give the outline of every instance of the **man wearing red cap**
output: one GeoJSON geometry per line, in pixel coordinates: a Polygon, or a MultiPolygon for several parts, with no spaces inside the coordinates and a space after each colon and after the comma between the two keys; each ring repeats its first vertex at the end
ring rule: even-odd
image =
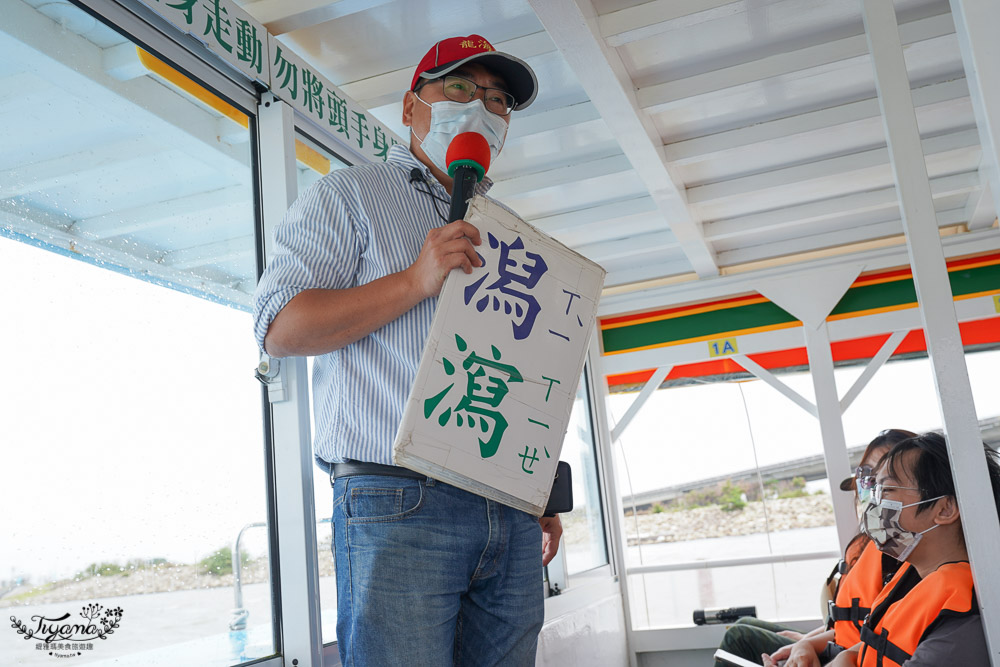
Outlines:
{"type": "MultiPolygon", "coordinates": [[[[446,165],[447,149],[456,135],[472,131],[484,136],[492,160],[501,150],[512,111],[527,107],[536,97],[538,83],[529,65],[510,55],[496,52],[482,36],[443,39],[421,59],[404,99],[402,121],[411,131],[410,149],[394,145],[385,163],[363,165],[332,172],[299,196],[275,231],[275,251],[254,295],[255,333],[259,344],[273,357],[314,355],[315,455],[333,481],[333,547],[337,573],[339,650],[343,665],[533,665],[543,611],[541,567],[554,557],[562,531],[558,517],[540,519],[392,464],[391,449],[446,275],[456,268],[469,273],[481,263],[474,247],[482,242],[477,228],[463,220],[447,220],[452,184],[446,165]]],[[[484,197],[492,182],[483,177],[475,192],[484,197]]]]}

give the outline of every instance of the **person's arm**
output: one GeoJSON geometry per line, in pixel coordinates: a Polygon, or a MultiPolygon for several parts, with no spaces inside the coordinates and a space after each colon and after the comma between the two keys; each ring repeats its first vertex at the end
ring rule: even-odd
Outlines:
{"type": "Polygon", "coordinates": [[[942,622],[919,643],[911,658],[905,662],[905,667],[938,667],[942,665],[989,665],[989,653],[979,615],[948,619],[942,622]]]}
{"type": "Polygon", "coordinates": [[[540,517],[539,522],[543,532],[542,551],[542,563],[544,567],[549,564],[555,556],[558,550],[561,536],[563,532],[560,517],[556,515],[551,517],[540,517]]]}
{"type": "Polygon", "coordinates": [[[826,667],[857,667],[859,657],[862,644],[859,643],[854,646],[843,651],[836,656],[833,660],[828,663],[826,667]]]}
{"type": "Polygon", "coordinates": [[[807,638],[813,637],[821,633],[828,632],[825,624],[817,627],[805,634],[791,630],[784,630],[777,633],[780,636],[796,641],[807,638]]]}
{"type": "Polygon", "coordinates": [[[274,357],[320,355],[346,346],[366,336],[402,315],[423,300],[438,294],[448,273],[453,269],[460,268],[468,273],[481,263],[473,247],[482,243],[478,230],[468,222],[456,221],[444,226],[432,229],[427,235],[417,260],[408,268],[360,286],[341,289],[308,289],[299,293],[286,304],[270,323],[264,342],[267,353],[274,357]]]}
{"type": "Polygon", "coordinates": [[[823,652],[828,642],[833,640],[834,631],[830,630],[825,632],[801,639],[793,644],[782,647],[769,655],[762,655],[764,667],[777,667],[778,662],[784,660],[785,667],[816,667],[820,666],[819,654],[823,652]]]}

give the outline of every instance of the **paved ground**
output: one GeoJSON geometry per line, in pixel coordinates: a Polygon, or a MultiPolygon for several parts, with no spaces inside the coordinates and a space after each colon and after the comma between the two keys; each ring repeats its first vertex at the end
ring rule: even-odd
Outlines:
{"type": "MultiPolygon", "coordinates": [[[[238,662],[241,649],[250,659],[272,653],[270,592],[266,584],[255,584],[244,587],[244,605],[250,612],[247,638],[230,633],[228,624],[232,616],[234,597],[232,588],[221,588],[128,596],[97,600],[106,607],[122,607],[123,615],[119,628],[104,641],[97,640],[92,651],[81,651],[82,655],[60,659],[36,648],[36,639],[25,641],[7,621],[0,633],[0,665],[32,666],[113,665],[117,666],[132,665],[144,667],[190,665],[221,666],[238,662]]],[[[31,616],[58,617],[68,612],[78,621],[82,620],[77,615],[85,601],[3,609],[6,619],[13,615],[29,627],[35,626],[31,616]]],[[[320,579],[321,607],[335,606],[335,583],[331,577],[320,579]]],[[[335,612],[324,613],[324,638],[327,642],[335,640],[335,612]]]]}
{"type": "MultiPolygon", "coordinates": [[[[36,640],[24,641],[8,623],[0,632],[0,664],[21,666],[86,665],[93,667],[176,667],[180,665],[223,667],[240,661],[241,654],[248,660],[272,653],[269,586],[255,583],[244,588],[244,604],[250,612],[247,636],[232,634],[227,627],[233,610],[233,589],[221,588],[129,596],[97,600],[106,607],[122,607],[124,613],[119,629],[105,641],[95,641],[94,650],[63,660],[35,648],[36,640]]],[[[819,589],[834,562],[828,559],[796,563],[693,570],[631,577],[633,617],[638,626],[690,625],[692,611],[697,608],[756,605],[759,617],[819,617],[819,589]]],[[[765,553],[816,551],[835,548],[836,536],[833,526],[771,533],[769,546],[767,535],[751,535],[629,547],[630,564],[650,564],[737,557],[765,553]]],[[[33,615],[58,616],[68,612],[75,618],[85,601],[4,609],[6,617],[13,615],[31,628],[33,615]]],[[[321,577],[324,643],[335,640],[335,583],[332,577],[321,577]]]]}

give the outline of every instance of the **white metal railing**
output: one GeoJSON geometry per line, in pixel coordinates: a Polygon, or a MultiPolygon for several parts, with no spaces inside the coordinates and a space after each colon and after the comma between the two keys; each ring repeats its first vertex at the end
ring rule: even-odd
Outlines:
{"type": "Polygon", "coordinates": [[[784,563],[832,558],[839,558],[841,554],[836,550],[828,550],[826,551],[808,552],[788,554],[777,554],[727,559],[715,559],[653,565],[643,565],[626,568],[626,575],[649,574],[677,571],[730,567],[761,564],[784,563]]]}

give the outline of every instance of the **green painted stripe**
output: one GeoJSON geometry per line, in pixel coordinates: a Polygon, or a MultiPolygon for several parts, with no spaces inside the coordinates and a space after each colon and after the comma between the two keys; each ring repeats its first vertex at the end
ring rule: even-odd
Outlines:
{"type": "MultiPolygon", "coordinates": [[[[765,302],[604,330],[602,336],[605,353],[611,353],[740,330],[756,328],[797,321],[791,315],[771,302],[765,302]]],[[[906,279],[850,289],[833,310],[831,314],[835,315],[908,304],[917,302],[913,279],[906,279]]],[[[953,295],[958,296],[996,289],[1000,289],[1000,264],[957,270],[949,274],[953,295]]]]}
{"type": "MultiPolygon", "coordinates": [[[[853,288],[849,290],[833,310],[831,314],[836,315],[906,304],[915,303],[917,299],[913,279],[909,279],[853,288]]],[[[1000,288],[1000,264],[953,271],[949,273],[950,282],[953,295],[960,296],[1000,288]]]]}
{"type": "Polygon", "coordinates": [[[723,332],[753,328],[797,321],[791,315],[770,301],[669,319],[604,330],[602,336],[605,353],[614,352],[710,335],[723,332]]]}

